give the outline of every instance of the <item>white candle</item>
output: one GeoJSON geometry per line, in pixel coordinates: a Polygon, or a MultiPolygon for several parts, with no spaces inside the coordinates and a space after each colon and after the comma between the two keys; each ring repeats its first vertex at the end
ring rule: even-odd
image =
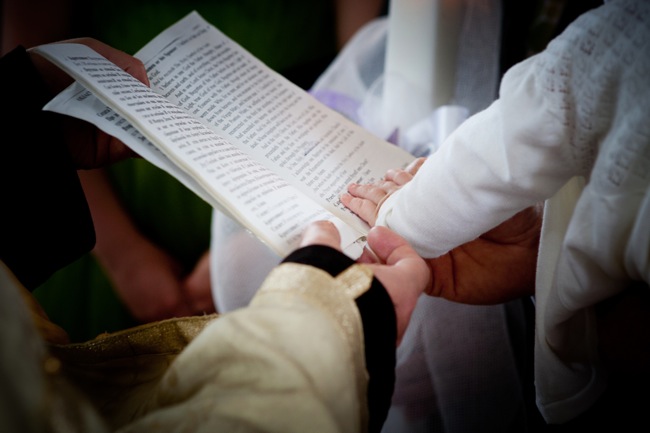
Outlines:
{"type": "Polygon", "coordinates": [[[388,22],[388,30],[383,89],[383,121],[402,130],[425,117],[438,107],[451,102],[455,83],[456,56],[461,20],[461,0],[390,0],[388,22]]]}

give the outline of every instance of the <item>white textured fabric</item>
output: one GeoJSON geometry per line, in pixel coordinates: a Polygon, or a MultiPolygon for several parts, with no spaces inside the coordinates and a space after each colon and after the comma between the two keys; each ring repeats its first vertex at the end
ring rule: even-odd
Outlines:
{"type": "Polygon", "coordinates": [[[650,1],[614,0],[580,17],[542,53],[513,67],[504,77],[498,101],[464,123],[423,166],[414,180],[383,204],[381,221],[407,238],[424,256],[435,257],[485,232],[525,207],[547,198],[540,251],[536,292],[537,343],[535,364],[538,405],[547,422],[565,422],[589,407],[602,391],[606,380],[596,357],[596,338],[591,306],[619,292],[633,280],[650,282],[650,30],[650,1]]]}

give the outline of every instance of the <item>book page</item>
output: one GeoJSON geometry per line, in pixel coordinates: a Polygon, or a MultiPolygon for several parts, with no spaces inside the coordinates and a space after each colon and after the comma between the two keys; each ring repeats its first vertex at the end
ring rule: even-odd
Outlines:
{"type": "Polygon", "coordinates": [[[375,136],[322,104],[310,95],[275,72],[193,12],[158,36],[136,54],[146,65],[152,88],[207,123],[243,150],[272,169],[337,216],[361,230],[367,230],[367,225],[340,203],[339,197],[351,182],[368,183],[380,179],[388,169],[405,166],[414,158],[403,150],[375,136]]]}
{"type": "Polygon", "coordinates": [[[372,135],[328,108],[271,70],[204,21],[198,14],[192,13],[157,37],[136,55],[145,63],[155,93],[86,47],[55,43],[38,49],[66,69],[84,86],[93,89],[92,96],[80,86],[70,88],[45,108],[84,118],[130,145],[141,155],[172,174],[214,206],[225,210],[282,255],[293,249],[306,223],[318,219],[333,219],[332,212],[360,231],[354,231],[337,222],[344,238],[343,246],[351,244],[368,230],[366,224],[341,205],[338,198],[350,182],[366,182],[376,180],[389,168],[406,165],[413,158],[402,150],[372,135]],[[106,104],[115,106],[122,116],[108,108],[106,104]]]}
{"type": "MultiPolygon", "coordinates": [[[[94,123],[101,118],[107,120],[101,126],[125,142],[134,145],[134,150],[139,153],[144,137],[151,142],[146,145],[151,153],[152,142],[168,142],[170,146],[157,146],[167,158],[171,159],[184,171],[190,173],[198,185],[208,193],[200,197],[211,196],[210,203],[216,202],[280,255],[285,255],[297,247],[302,231],[309,222],[322,219],[335,220],[333,215],[266,167],[253,160],[201,122],[150,89],[86,46],[75,44],[54,44],[40,47],[39,52],[58,62],[86,87],[93,89],[93,94],[106,103],[114,104],[119,101],[123,117],[135,126],[136,132],[110,109],[99,112],[84,109],[78,104],[69,104],[73,101],[82,102],[91,96],[84,88],[71,99],[66,93],[64,100],[55,99],[47,109],[81,117],[94,123]],[[66,106],[77,106],[76,110],[66,111],[66,106]],[[119,131],[114,128],[118,123],[122,125],[119,131]]],[[[347,228],[341,222],[335,222],[346,238],[341,245],[353,243],[364,234],[347,228]]]]}

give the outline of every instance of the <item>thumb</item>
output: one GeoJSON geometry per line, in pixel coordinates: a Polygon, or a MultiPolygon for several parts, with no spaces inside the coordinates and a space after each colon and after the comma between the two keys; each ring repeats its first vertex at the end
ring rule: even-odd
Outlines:
{"type": "Polygon", "coordinates": [[[409,257],[420,258],[413,248],[401,236],[384,226],[375,226],[368,232],[368,245],[372,250],[381,263],[391,265],[409,257]]]}

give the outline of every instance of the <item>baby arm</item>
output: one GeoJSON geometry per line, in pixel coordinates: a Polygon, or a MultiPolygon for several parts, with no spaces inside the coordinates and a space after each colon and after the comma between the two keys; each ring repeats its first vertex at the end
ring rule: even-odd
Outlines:
{"type": "Polygon", "coordinates": [[[517,213],[550,197],[577,172],[570,156],[569,144],[571,139],[570,112],[566,112],[562,94],[549,92],[548,83],[551,78],[558,80],[567,78],[552,76],[552,71],[539,70],[545,67],[550,70],[555,64],[547,65],[533,58],[510,69],[501,84],[501,97],[485,110],[472,116],[456,129],[435,153],[428,157],[415,176],[404,185],[382,185],[383,193],[376,188],[355,185],[347,191],[352,197],[342,196],[342,202],[370,223],[386,225],[404,238],[424,257],[437,257],[460,245],[475,239],[512,217],[517,213]],[[357,201],[352,198],[360,198],[367,201],[357,201]]]}

